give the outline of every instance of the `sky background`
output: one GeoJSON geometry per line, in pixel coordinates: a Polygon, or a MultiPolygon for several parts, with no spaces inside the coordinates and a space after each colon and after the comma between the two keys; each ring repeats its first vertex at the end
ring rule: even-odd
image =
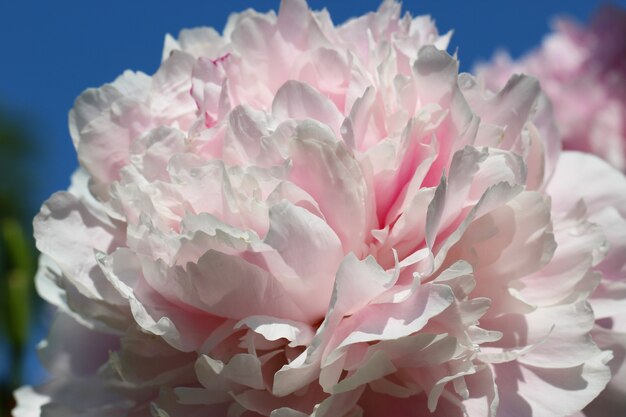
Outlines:
{"type": "MultiPolygon", "coordinates": [[[[98,86],[111,81],[126,69],[138,70],[151,74],[156,70],[160,62],[163,40],[166,33],[177,34],[184,27],[211,26],[221,30],[231,12],[251,7],[261,11],[278,8],[280,1],[210,0],[199,1],[123,0],[92,1],[84,0],[0,0],[0,110],[23,124],[34,143],[34,152],[27,164],[32,171],[32,187],[24,189],[29,205],[27,216],[33,217],[42,202],[53,192],[67,187],[71,173],[78,165],[67,127],[67,115],[75,99],[85,88],[98,86]]],[[[468,71],[479,61],[489,59],[497,49],[506,49],[515,57],[537,46],[550,29],[550,21],[557,15],[570,16],[585,23],[605,1],[595,0],[422,0],[412,1],[406,0],[403,8],[414,15],[429,14],[434,17],[441,33],[455,29],[450,51],[458,50],[462,70],[468,71]]],[[[309,0],[312,9],[328,8],[335,23],[377,8],[380,2],[376,0],[349,1],[309,0]]],[[[613,0],[613,4],[626,8],[626,0],[613,0]]],[[[12,181],[1,177],[0,181],[12,181]]],[[[38,331],[38,339],[43,331],[38,331]]]]}

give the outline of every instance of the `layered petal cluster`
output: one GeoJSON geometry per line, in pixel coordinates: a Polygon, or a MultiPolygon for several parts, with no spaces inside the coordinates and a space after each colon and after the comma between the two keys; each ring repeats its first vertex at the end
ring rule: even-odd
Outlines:
{"type": "MultiPolygon", "coordinates": [[[[612,351],[600,349],[590,336],[596,318],[588,300],[600,282],[599,265],[611,257],[604,228],[591,219],[616,192],[626,192],[626,178],[595,157],[577,153],[562,153],[550,110],[535,79],[515,75],[496,95],[485,90],[472,76],[458,73],[458,61],[445,51],[448,35],[440,36],[429,17],[400,16],[400,5],[388,0],[375,12],[334,27],[326,11],[311,12],[303,0],[284,0],[278,14],[249,11],[231,17],[222,35],[208,28],[183,31],[177,40],[167,37],[162,65],[153,77],[128,71],[111,84],[82,93],[70,115],[70,128],[81,165],[69,190],[51,196],[35,220],[35,233],[42,256],[37,282],[40,294],[60,309],[41,356],[56,378],[42,387],[20,389],[14,417],[59,416],[381,417],[386,416],[496,417],[567,416],[579,411],[603,390],[611,376],[612,351]],[[610,183],[597,186],[598,172],[608,175],[610,183]]],[[[611,215],[626,207],[626,202],[617,199],[611,215]]]]}
{"type": "MultiPolygon", "coordinates": [[[[626,171],[626,11],[614,6],[606,6],[598,12],[589,27],[582,27],[567,19],[556,20],[554,32],[546,38],[540,48],[516,62],[502,52],[491,63],[478,66],[477,71],[481,83],[496,92],[505,85],[509,77],[516,73],[524,73],[537,77],[553,106],[558,128],[563,135],[563,148],[596,154],[620,170],[626,171]]],[[[626,413],[626,324],[626,214],[623,209],[625,195],[619,190],[588,207],[590,221],[603,227],[610,250],[605,260],[594,269],[602,274],[603,279],[591,299],[597,321],[593,334],[594,339],[601,347],[611,349],[615,355],[610,365],[614,375],[607,391],[586,411],[589,416],[619,415],[626,413]]],[[[576,187],[582,176],[594,176],[600,187],[621,180],[614,172],[599,168],[593,173],[576,171],[572,165],[572,174],[552,181],[564,187],[576,187]]],[[[574,203],[578,197],[572,197],[569,202],[574,203]]]]}
{"type": "Polygon", "coordinates": [[[589,27],[583,27],[565,17],[555,20],[553,33],[547,36],[540,48],[516,61],[503,52],[497,54],[491,63],[480,65],[476,71],[489,87],[496,90],[502,88],[510,76],[516,73],[530,74],[540,80],[542,88],[552,101],[558,126],[562,134],[564,148],[597,154],[622,171],[626,171],[626,11],[615,6],[606,6],[598,12],[589,27]]]}

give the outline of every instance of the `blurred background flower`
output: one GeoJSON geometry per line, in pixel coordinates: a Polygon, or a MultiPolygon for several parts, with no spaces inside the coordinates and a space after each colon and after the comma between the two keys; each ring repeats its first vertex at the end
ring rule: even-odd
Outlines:
{"type": "Polygon", "coordinates": [[[626,9],[615,7],[602,7],[588,25],[581,25],[571,19],[560,17],[553,22],[554,32],[545,37],[541,46],[518,60],[511,59],[505,51],[499,51],[491,62],[479,65],[475,72],[487,87],[495,91],[504,86],[511,75],[518,73],[525,73],[537,78],[552,102],[558,126],[562,136],[564,149],[593,153],[608,161],[619,170],[626,171],[626,9]]]}
{"type": "MultiPolygon", "coordinates": [[[[35,359],[35,343],[45,335],[46,315],[31,306],[34,299],[32,281],[36,260],[31,237],[31,220],[44,200],[55,191],[66,188],[77,163],[67,128],[67,113],[81,90],[111,81],[126,68],[153,73],[158,66],[163,37],[167,33],[177,34],[181,28],[199,26],[221,27],[231,11],[251,6],[260,11],[279,8],[279,0],[235,0],[220,3],[181,1],[173,11],[171,3],[143,0],[133,1],[86,2],[78,0],[47,2],[26,0],[0,3],[0,36],[3,54],[0,60],[0,169],[0,321],[0,416],[4,416],[10,406],[12,388],[19,383],[35,384],[46,377],[35,359]]],[[[431,14],[442,32],[454,29],[450,51],[458,50],[462,70],[469,71],[477,62],[489,59],[497,49],[506,49],[514,59],[536,47],[550,30],[549,23],[554,16],[565,15],[586,23],[603,2],[598,0],[579,2],[563,0],[523,2],[439,0],[405,1],[404,8],[414,15],[431,14]]],[[[311,9],[328,8],[336,22],[376,9],[380,2],[376,0],[333,2],[329,0],[309,0],[311,9]]],[[[626,0],[614,0],[613,4],[626,8],[626,0]]]]}

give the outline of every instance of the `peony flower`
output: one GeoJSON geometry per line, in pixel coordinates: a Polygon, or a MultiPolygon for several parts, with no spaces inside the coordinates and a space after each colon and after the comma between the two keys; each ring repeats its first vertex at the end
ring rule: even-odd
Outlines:
{"type": "Polygon", "coordinates": [[[626,178],[597,158],[579,153],[562,153],[548,107],[535,80],[515,75],[497,95],[484,90],[469,74],[459,74],[457,59],[445,52],[449,35],[439,35],[430,17],[400,16],[400,4],[386,0],[377,11],[334,27],[327,12],[310,12],[304,0],[285,0],[277,14],[249,11],[231,16],[222,35],[209,28],[184,30],[177,40],[167,36],[162,65],[153,76],[128,71],[110,84],[82,93],[70,114],[70,129],[81,165],[69,190],[51,196],[35,220],[35,233],[42,256],[37,282],[40,294],[60,309],[41,357],[55,377],[46,386],[20,388],[15,416],[69,416],[372,417],[395,416],[549,417],[575,414],[602,391],[611,377],[612,351],[598,347],[590,336],[596,317],[588,301],[603,273],[623,276],[606,240],[613,238],[593,218],[621,218],[626,212],[626,178]]]}
{"type": "Polygon", "coordinates": [[[490,89],[499,90],[513,73],[526,73],[538,78],[544,91],[553,103],[557,123],[563,137],[564,149],[594,153],[621,170],[626,172],[626,11],[614,6],[605,6],[597,15],[589,27],[582,27],[567,18],[556,19],[554,32],[545,39],[541,48],[514,62],[504,51],[496,55],[492,62],[478,67],[477,72],[490,89]]]}

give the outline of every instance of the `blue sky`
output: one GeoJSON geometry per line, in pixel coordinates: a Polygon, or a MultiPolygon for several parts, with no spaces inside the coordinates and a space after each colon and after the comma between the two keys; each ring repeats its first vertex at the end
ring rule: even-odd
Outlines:
{"type": "MultiPolygon", "coordinates": [[[[279,0],[180,1],[140,0],[127,1],[117,0],[100,1],[68,0],[44,1],[38,0],[0,1],[0,108],[24,122],[36,142],[38,152],[31,160],[36,188],[29,191],[30,209],[33,215],[43,200],[53,192],[66,187],[71,173],[77,165],[67,128],[67,114],[75,98],[85,88],[97,86],[112,80],[126,68],[150,73],[154,72],[159,64],[163,39],[166,33],[177,34],[181,28],[205,25],[222,29],[229,12],[253,7],[261,11],[279,7],[279,0]]],[[[538,44],[549,29],[549,21],[554,15],[564,14],[572,16],[580,21],[586,21],[603,1],[585,0],[534,0],[518,1],[496,0],[406,0],[403,8],[414,14],[430,14],[435,18],[441,31],[455,30],[451,51],[457,47],[463,70],[469,70],[477,60],[489,58],[496,49],[506,47],[515,56],[538,44]]],[[[309,5],[314,9],[329,8],[335,24],[378,7],[379,0],[346,1],[310,0],[309,5]]],[[[626,0],[613,1],[626,8],[626,0]]]]}
{"type": "MultiPolygon", "coordinates": [[[[23,122],[35,142],[37,151],[28,163],[33,169],[35,189],[25,191],[30,203],[30,215],[34,215],[41,203],[53,192],[67,187],[71,173],[76,167],[76,158],[67,129],[67,114],[75,99],[82,90],[109,82],[126,69],[154,72],[159,64],[163,39],[166,33],[177,34],[182,27],[211,26],[221,29],[229,13],[251,7],[261,10],[276,9],[280,0],[179,1],[175,3],[158,0],[106,1],[64,0],[48,1],[34,0],[4,1],[0,2],[0,108],[23,122]]],[[[441,31],[455,30],[451,51],[457,48],[463,70],[469,70],[477,61],[488,59],[498,48],[507,48],[515,57],[535,46],[549,30],[549,22],[555,15],[569,15],[584,23],[603,2],[592,0],[531,0],[521,1],[499,0],[406,0],[403,8],[415,14],[430,14],[435,18],[441,31]]],[[[328,8],[336,23],[377,8],[379,0],[346,1],[310,0],[313,9],[328,8]]],[[[616,0],[612,2],[626,8],[626,0],[616,0]]]]}

